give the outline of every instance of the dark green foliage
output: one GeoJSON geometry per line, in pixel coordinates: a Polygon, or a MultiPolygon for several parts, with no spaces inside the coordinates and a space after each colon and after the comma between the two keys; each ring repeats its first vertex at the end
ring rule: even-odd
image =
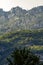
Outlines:
{"type": "Polygon", "coordinates": [[[7,58],[9,59],[7,59],[9,63],[8,65],[38,65],[39,63],[39,57],[35,55],[31,52],[32,51],[26,48],[22,48],[24,49],[15,49],[15,50],[12,54],[12,56],[11,54],[12,59],[7,58]]]}

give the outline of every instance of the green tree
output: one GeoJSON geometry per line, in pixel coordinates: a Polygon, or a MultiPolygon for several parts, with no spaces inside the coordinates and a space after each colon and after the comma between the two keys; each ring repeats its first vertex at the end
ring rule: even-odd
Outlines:
{"type": "Polygon", "coordinates": [[[11,54],[12,59],[8,58],[7,59],[9,63],[8,65],[38,65],[39,63],[39,57],[35,55],[31,52],[31,50],[26,49],[28,48],[24,48],[22,49],[15,49],[15,50],[12,54],[12,56],[11,54]]]}

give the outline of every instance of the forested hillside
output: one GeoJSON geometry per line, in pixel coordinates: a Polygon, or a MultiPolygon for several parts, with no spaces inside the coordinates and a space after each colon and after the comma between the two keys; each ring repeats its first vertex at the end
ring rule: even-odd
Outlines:
{"type": "Polygon", "coordinates": [[[3,62],[5,65],[6,61],[5,59],[11,54],[15,47],[21,47],[19,48],[23,47],[21,48],[25,47],[29,48],[30,47],[32,51],[36,54],[40,55],[40,58],[42,61],[43,57],[43,30],[21,30],[23,31],[19,31],[15,32],[13,31],[0,36],[0,61],[1,61],[0,65],[2,64],[3,65],[3,62]]]}

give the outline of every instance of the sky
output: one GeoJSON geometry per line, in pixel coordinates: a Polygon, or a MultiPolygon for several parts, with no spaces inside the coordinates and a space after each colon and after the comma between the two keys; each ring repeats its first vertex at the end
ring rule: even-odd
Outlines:
{"type": "Polygon", "coordinates": [[[0,8],[3,8],[3,10],[8,11],[13,7],[19,6],[23,8],[24,9],[28,10],[34,7],[41,6],[43,6],[43,0],[0,0],[0,8]]]}

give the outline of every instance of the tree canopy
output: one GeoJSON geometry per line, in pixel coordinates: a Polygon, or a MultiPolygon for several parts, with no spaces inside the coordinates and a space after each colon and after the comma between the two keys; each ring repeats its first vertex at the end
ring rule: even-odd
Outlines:
{"type": "Polygon", "coordinates": [[[38,56],[32,53],[30,49],[24,48],[20,49],[16,48],[14,52],[11,54],[11,58],[7,58],[8,62],[8,65],[38,65],[39,64],[39,60],[40,60],[38,56]]]}

